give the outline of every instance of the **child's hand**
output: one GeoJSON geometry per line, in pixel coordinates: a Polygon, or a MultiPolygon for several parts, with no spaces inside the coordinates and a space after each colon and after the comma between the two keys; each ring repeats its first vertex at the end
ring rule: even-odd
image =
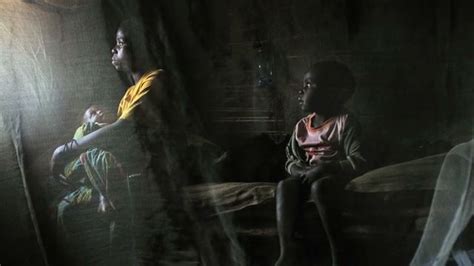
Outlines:
{"type": "Polygon", "coordinates": [[[303,183],[312,184],[313,182],[317,180],[324,175],[327,171],[326,167],[327,168],[325,163],[320,163],[308,169],[304,175],[302,176],[303,180],[303,183]]]}
{"type": "Polygon", "coordinates": [[[310,184],[315,181],[324,176],[330,174],[337,174],[340,170],[339,166],[340,167],[338,162],[327,162],[322,161],[315,165],[308,167],[305,173],[302,178],[303,178],[303,182],[306,183],[310,184]]]}
{"type": "Polygon", "coordinates": [[[303,166],[292,165],[294,166],[291,169],[291,176],[297,178],[303,178],[306,173],[309,169],[309,167],[305,166],[301,167],[303,166]]]}

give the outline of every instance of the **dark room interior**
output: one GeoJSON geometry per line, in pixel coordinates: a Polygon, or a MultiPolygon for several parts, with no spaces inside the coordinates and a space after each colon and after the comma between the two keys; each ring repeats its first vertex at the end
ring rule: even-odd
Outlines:
{"type": "MultiPolygon", "coordinates": [[[[280,253],[279,234],[275,211],[278,183],[286,178],[287,145],[298,121],[304,116],[299,107],[298,93],[303,87],[303,77],[314,63],[337,60],[349,68],[355,80],[355,91],[344,107],[359,120],[361,131],[361,148],[367,157],[367,170],[352,178],[344,188],[343,208],[339,210],[342,236],[347,250],[348,265],[418,265],[413,258],[436,201],[432,198],[442,187],[442,176],[452,162],[455,166],[449,174],[453,176],[472,175],[463,165],[472,166],[472,147],[459,156],[457,147],[472,146],[474,107],[474,2],[469,0],[233,0],[0,0],[0,73],[3,83],[0,93],[0,214],[0,265],[147,265],[260,266],[275,265],[280,253]],[[166,119],[157,120],[170,128],[135,132],[150,161],[141,173],[126,170],[127,180],[119,192],[129,203],[125,211],[99,216],[97,205],[69,210],[62,219],[71,226],[68,233],[58,230],[58,202],[64,201],[65,190],[51,175],[54,149],[70,141],[87,108],[95,104],[103,109],[107,123],[114,124],[116,111],[127,88],[136,84],[132,76],[115,71],[111,59],[117,46],[116,33],[129,20],[139,22],[145,35],[143,46],[149,60],[164,68],[174,86],[173,91],[150,103],[166,119]],[[187,170],[160,178],[160,173],[179,164],[174,154],[186,154],[187,170]],[[186,135],[189,150],[180,150],[180,134],[186,135]],[[70,247],[65,239],[66,234],[76,242],[70,247]],[[185,224],[185,229],[175,225],[173,218],[185,224]],[[110,247],[113,241],[127,243],[110,247]],[[159,134],[160,139],[148,139],[159,134]]],[[[292,265],[332,265],[329,245],[314,204],[307,200],[301,208],[304,215],[297,219],[294,236],[298,244],[297,253],[301,261],[292,265]]],[[[455,244],[448,249],[446,265],[474,265],[474,244],[471,226],[463,224],[455,244]]],[[[471,188],[470,182],[458,189],[471,188]]],[[[474,205],[467,195],[466,204],[474,205]]],[[[446,184],[448,190],[458,186],[446,184]]]]}

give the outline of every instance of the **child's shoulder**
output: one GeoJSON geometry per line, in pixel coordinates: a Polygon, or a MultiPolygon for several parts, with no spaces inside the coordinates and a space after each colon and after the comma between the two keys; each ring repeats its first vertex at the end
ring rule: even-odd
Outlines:
{"type": "Polygon", "coordinates": [[[353,127],[358,127],[359,125],[358,119],[356,115],[350,111],[346,110],[343,111],[345,112],[341,112],[338,116],[338,120],[339,118],[343,124],[344,128],[353,127]]]}

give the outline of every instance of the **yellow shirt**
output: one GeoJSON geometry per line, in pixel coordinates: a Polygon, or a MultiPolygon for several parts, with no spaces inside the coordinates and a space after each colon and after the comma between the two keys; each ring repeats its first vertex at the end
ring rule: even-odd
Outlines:
{"type": "Polygon", "coordinates": [[[141,104],[142,99],[149,91],[151,87],[152,82],[159,74],[159,73],[163,71],[162,68],[154,71],[149,72],[141,77],[139,81],[128,89],[119,104],[117,115],[119,119],[128,119],[132,116],[134,108],[141,104]]]}

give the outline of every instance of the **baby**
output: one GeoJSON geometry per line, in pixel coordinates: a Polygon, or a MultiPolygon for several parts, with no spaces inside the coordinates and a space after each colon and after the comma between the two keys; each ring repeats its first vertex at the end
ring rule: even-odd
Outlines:
{"type": "Polygon", "coordinates": [[[91,105],[85,112],[83,116],[83,121],[82,119],[83,124],[79,127],[77,129],[75,132],[73,139],[77,140],[90,133],[108,124],[104,122],[105,118],[103,110],[98,107],[99,106],[91,105]]]}
{"type": "MultiPolygon", "coordinates": [[[[81,158],[76,158],[64,166],[64,174],[60,176],[63,182],[73,188],[80,187],[70,195],[70,201],[78,204],[83,202],[85,203],[91,201],[94,187],[99,193],[99,201],[98,212],[105,212],[110,204],[109,204],[105,198],[107,193],[104,189],[102,183],[106,182],[106,177],[96,178],[86,170],[88,165],[90,164],[89,160],[81,160],[81,158]],[[91,185],[84,186],[84,184],[91,182],[91,185]],[[89,177],[89,181],[86,181],[87,177],[89,177]]],[[[100,108],[92,104],[84,113],[81,126],[77,128],[73,137],[73,140],[77,140],[97,130],[106,125],[104,111],[100,108]]],[[[104,154],[105,151],[98,149],[90,149],[87,154],[89,155],[89,159],[96,154],[104,154]]]]}

